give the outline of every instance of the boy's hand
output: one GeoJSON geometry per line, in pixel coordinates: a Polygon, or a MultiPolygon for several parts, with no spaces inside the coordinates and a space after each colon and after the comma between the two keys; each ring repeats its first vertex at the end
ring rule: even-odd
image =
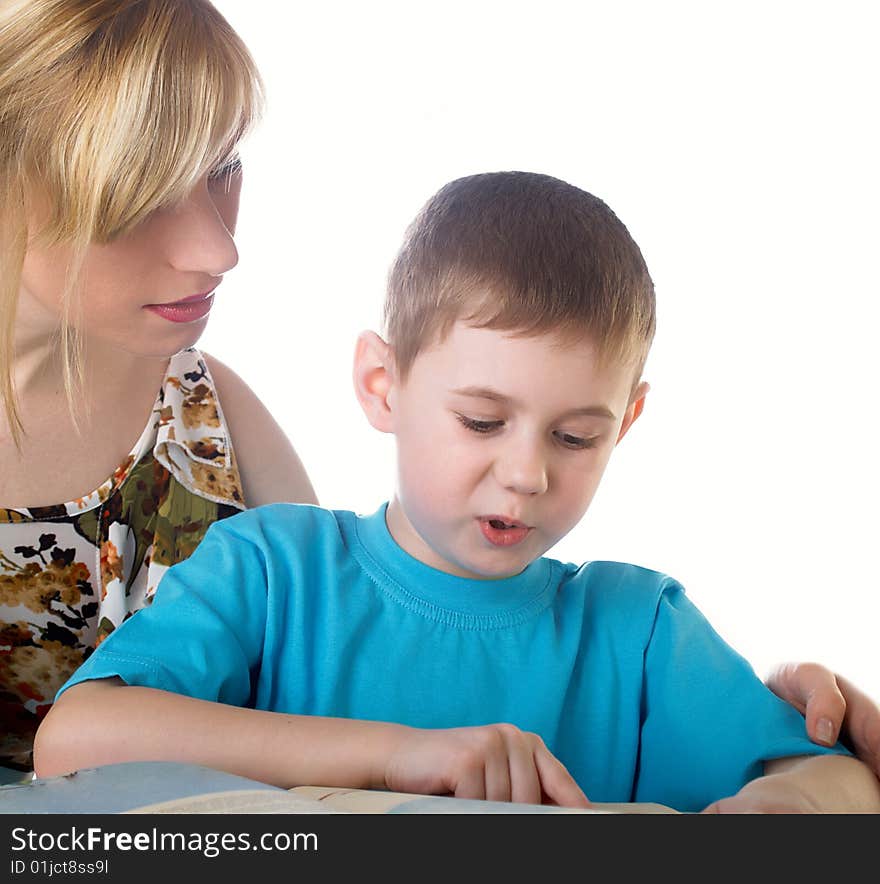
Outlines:
{"type": "Polygon", "coordinates": [[[813,814],[822,812],[796,784],[782,775],[760,777],[746,784],[736,795],[714,802],[701,812],[708,814],[745,814],[752,813],[775,814],[813,814]]]}
{"type": "Polygon", "coordinates": [[[764,761],[764,775],[745,784],[736,795],[716,801],[704,809],[702,813],[792,813],[803,814],[826,813],[880,813],[880,783],[866,764],[850,756],[835,754],[827,755],[781,757],[764,761]]]}
{"type": "Polygon", "coordinates": [[[436,730],[406,728],[385,766],[385,786],[392,791],[450,795],[460,798],[540,804],[547,803],[575,807],[587,807],[588,800],[561,762],[549,752],[540,737],[509,724],[495,724],[484,726],[436,730]]]}
{"type": "Polygon", "coordinates": [[[808,734],[815,743],[831,745],[839,738],[880,778],[880,705],[846,679],[816,663],[786,663],[777,667],[767,680],[768,687],[781,698],[792,705],[805,715],[808,734]]]}

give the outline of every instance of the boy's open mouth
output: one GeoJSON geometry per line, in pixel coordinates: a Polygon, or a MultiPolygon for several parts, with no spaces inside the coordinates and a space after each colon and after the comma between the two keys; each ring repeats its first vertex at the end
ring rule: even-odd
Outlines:
{"type": "Polygon", "coordinates": [[[480,528],[485,538],[495,546],[513,546],[525,539],[531,529],[530,527],[518,521],[501,518],[493,515],[479,518],[480,528]]]}

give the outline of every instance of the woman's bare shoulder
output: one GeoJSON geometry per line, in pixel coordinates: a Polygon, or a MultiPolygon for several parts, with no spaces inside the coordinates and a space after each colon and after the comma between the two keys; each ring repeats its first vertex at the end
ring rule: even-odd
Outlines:
{"type": "Polygon", "coordinates": [[[317,503],[317,498],[307,473],[290,439],[258,396],[236,372],[216,357],[203,352],[204,358],[214,382],[222,411],[226,421],[242,480],[245,502],[248,507],[277,502],[317,503]]]}

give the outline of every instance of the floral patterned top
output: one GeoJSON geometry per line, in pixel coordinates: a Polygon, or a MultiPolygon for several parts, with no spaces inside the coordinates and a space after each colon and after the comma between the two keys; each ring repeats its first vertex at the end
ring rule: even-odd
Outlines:
{"type": "Polygon", "coordinates": [[[225,422],[206,362],[198,350],[190,348],[171,358],[147,427],[127,457],[101,486],[83,498],[53,506],[34,508],[4,508],[0,499],[0,766],[30,771],[34,733],[61,685],[115,627],[150,602],[167,567],[190,556],[212,523],[244,509],[241,482],[225,422]]]}

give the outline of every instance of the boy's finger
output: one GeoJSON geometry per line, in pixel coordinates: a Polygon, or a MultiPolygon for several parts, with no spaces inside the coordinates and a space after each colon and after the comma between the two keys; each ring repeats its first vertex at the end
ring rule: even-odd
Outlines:
{"type": "Polygon", "coordinates": [[[485,763],[485,795],[487,800],[508,802],[516,799],[512,797],[511,773],[506,752],[490,752],[485,763]]]}
{"type": "Polygon", "coordinates": [[[847,704],[839,688],[835,675],[823,666],[810,663],[786,663],[776,667],[767,680],[767,685],[777,696],[799,709],[805,716],[808,735],[814,742],[825,745],[834,745],[844,721],[847,704]]]}
{"type": "Polygon", "coordinates": [[[459,774],[454,789],[454,797],[475,800],[485,800],[486,796],[485,770],[482,764],[472,764],[459,774]]]}
{"type": "Polygon", "coordinates": [[[542,788],[549,798],[560,806],[573,807],[588,807],[590,803],[587,797],[574,780],[563,764],[542,745],[535,750],[534,757],[542,788]]]}
{"type": "Polygon", "coordinates": [[[514,737],[507,740],[508,749],[507,758],[511,787],[511,795],[510,800],[514,802],[536,804],[541,804],[541,783],[532,750],[526,739],[519,735],[519,739],[514,737]]]}

